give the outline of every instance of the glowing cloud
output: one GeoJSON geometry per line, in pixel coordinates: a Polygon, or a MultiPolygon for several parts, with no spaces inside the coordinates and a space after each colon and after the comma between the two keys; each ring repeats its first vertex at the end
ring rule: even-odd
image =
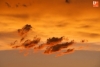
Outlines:
{"type": "MultiPolygon", "coordinates": [[[[56,55],[56,57],[71,53],[73,53],[75,50],[75,48],[68,48],[75,45],[76,43],[74,40],[68,41],[68,38],[67,41],[66,38],[62,37],[56,37],[48,38],[45,43],[41,43],[41,38],[37,37],[37,36],[33,38],[33,40],[28,39],[24,38],[29,34],[27,33],[31,30],[32,26],[27,24],[28,25],[25,25],[22,29],[18,29],[18,33],[21,38],[18,44],[18,40],[15,41],[10,45],[13,49],[16,48],[28,50],[32,48],[34,49],[34,51],[40,50],[44,50],[44,54],[51,54],[62,50],[66,50],[67,48],[67,51],[63,52],[60,53],[56,55]],[[66,40],[66,41],[65,42],[62,40],[66,40]]],[[[87,42],[87,40],[81,40],[81,43],[83,43],[87,42]]],[[[27,56],[28,54],[28,52],[27,52],[23,55],[27,56]]]]}

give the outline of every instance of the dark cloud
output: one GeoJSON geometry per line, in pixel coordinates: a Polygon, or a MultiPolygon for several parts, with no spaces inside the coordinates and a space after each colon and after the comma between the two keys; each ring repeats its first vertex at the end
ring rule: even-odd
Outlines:
{"type": "Polygon", "coordinates": [[[46,49],[44,53],[48,54],[59,51],[62,49],[67,48],[75,43],[73,42],[75,41],[70,41],[72,42],[68,42],[60,44],[59,44],[52,46],[47,49],[46,49]]]}
{"type": "Polygon", "coordinates": [[[62,42],[63,38],[64,37],[56,38],[58,37],[54,37],[47,39],[47,42],[43,44],[42,44],[35,48],[36,49],[38,49],[39,50],[44,48],[53,46],[62,42]]]}
{"type": "Polygon", "coordinates": [[[15,46],[14,44],[13,48],[17,48],[22,47],[27,48],[31,48],[38,44],[40,42],[40,38],[35,38],[32,40],[25,40],[21,45],[17,45],[15,46]]]}
{"type": "Polygon", "coordinates": [[[9,7],[11,7],[11,5],[7,2],[4,3],[9,7]]]}
{"type": "Polygon", "coordinates": [[[84,43],[88,42],[88,40],[81,40],[82,43],[84,43]]]}
{"type": "MultiPolygon", "coordinates": [[[[0,32],[0,37],[3,41],[4,38],[4,40],[10,38],[18,38],[17,32],[19,33],[19,36],[20,34],[22,38],[25,34],[26,36],[27,34],[31,29],[32,27],[29,25],[27,25],[25,26],[21,29],[18,29],[18,31],[7,32],[6,31],[6,30],[0,32]]],[[[5,24],[1,23],[6,26],[6,24],[4,23],[5,24]]],[[[22,39],[22,40],[23,40],[24,39],[22,39]]]]}
{"type": "Polygon", "coordinates": [[[21,43],[25,38],[26,37],[22,37],[20,40],[21,43]]]}
{"type": "MultiPolygon", "coordinates": [[[[13,7],[25,7],[32,6],[28,4],[31,4],[29,3],[31,2],[27,3],[24,4],[20,2],[19,4],[18,2],[14,3],[14,5],[12,5],[12,3],[9,1],[5,2],[5,3],[7,7],[15,8],[13,7]]],[[[2,0],[1,2],[4,3],[2,0]]]]}
{"type": "Polygon", "coordinates": [[[69,0],[65,0],[66,3],[70,3],[70,1],[69,0]]]}
{"type": "Polygon", "coordinates": [[[74,51],[74,47],[73,49],[67,49],[67,51],[63,53],[69,53],[73,51],[74,51]]]}
{"type": "MultiPolygon", "coordinates": [[[[20,42],[24,41],[26,36],[27,36],[27,34],[31,29],[32,28],[31,25],[26,24],[22,29],[18,29],[18,31],[17,31],[20,36],[21,37],[20,42]]],[[[31,46],[36,43],[37,43],[37,39],[35,40],[30,41],[32,40],[27,40],[22,44],[26,47],[28,47],[30,44],[31,46]]],[[[23,45],[19,46],[20,45],[14,46],[17,44],[15,43],[19,41],[17,40],[13,42],[13,44],[12,42],[10,46],[14,47],[12,48],[17,48],[22,46],[23,45]]],[[[8,35],[8,34],[7,33],[7,35],[8,35]]]]}
{"type": "Polygon", "coordinates": [[[18,32],[21,37],[25,37],[30,30],[31,30],[32,26],[27,24],[21,29],[18,29],[18,32]]]}
{"type": "Polygon", "coordinates": [[[16,7],[19,7],[18,3],[17,5],[16,3],[16,7]]]}
{"type": "Polygon", "coordinates": [[[26,6],[28,5],[19,3],[14,6],[19,7],[23,7],[21,6],[26,7],[28,7],[26,6]]]}
{"type": "Polygon", "coordinates": [[[27,7],[27,5],[25,4],[21,5],[24,7],[27,7]]]}
{"type": "Polygon", "coordinates": [[[63,40],[63,37],[57,38],[58,37],[53,37],[48,39],[47,40],[47,44],[50,45],[48,44],[52,45],[59,43],[63,40]],[[53,44],[53,43],[54,43],[55,44],[53,44]]]}
{"type": "Polygon", "coordinates": [[[27,39],[26,41],[25,39],[29,31],[31,30],[32,26],[27,24],[22,29],[18,29],[18,33],[20,36],[22,38],[20,40],[21,45],[17,45],[16,47],[15,44],[17,42],[15,41],[13,44],[14,45],[13,48],[24,47],[24,48],[30,48],[34,46],[40,42],[40,38],[34,37],[34,39],[32,40],[27,39]],[[21,43],[22,41],[24,41],[23,43],[21,43]],[[24,40],[25,40],[25,41],[24,40]]]}

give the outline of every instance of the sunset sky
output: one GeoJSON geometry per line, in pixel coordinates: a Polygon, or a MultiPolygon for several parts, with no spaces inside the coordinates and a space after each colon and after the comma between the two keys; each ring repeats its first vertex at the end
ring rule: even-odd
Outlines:
{"type": "MultiPolygon", "coordinates": [[[[100,67],[100,7],[93,7],[93,0],[68,0],[68,2],[65,1],[67,0],[0,0],[0,67],[100,67]],[[45,55],[40,52],[35,54],[34,53],[30,53],[30,55],[26,57],[24,57],[22,53],[19,53],[19,50],[14,49],[8,45],[10,44],[16,40],[19,40],[20,38],[17,33],[16,31],[19,29],[20,29],[27,24],[28,24],[32,26],[32,30],[28,33],[28,38],[32,39],[35,36],[37,36],[41,38],[41,43],[47,42],[46,41],[46,39],[54,37],[58,37],[58,38],[63,36],[69,39],[70,40],[75,40],[75,42],[77,42],[73,47],[75,48],[75,52],[74,52],[70,54],[55,58],[55,54],[49,55],[45,55]],[[85,43],[86,44],[81,43],[80,44],[81,40],[85,40],[89,41],[85,43]],[[84,48],[80,49],[79,50],[79,46],[81,46],[84,48]]],[[[100,3],[100,0],[96,0],[99,1],[100,3]]]]}

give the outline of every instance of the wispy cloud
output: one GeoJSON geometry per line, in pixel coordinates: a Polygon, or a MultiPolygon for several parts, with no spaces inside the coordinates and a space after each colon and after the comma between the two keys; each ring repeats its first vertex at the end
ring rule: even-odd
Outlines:
{"type": "Polygon", "coordinates": [[[4,17],[2,16],[7,17],[15,18],[24,19],[28,19],[29,17],[29,15],[27,14],[0,14],[0,16],[4,17]]]}
{"type": "Polygon", "coordinates": [[[96,33],[92,33],[84,32],[79,32],[80,35],[87,37],[93,38],[94,37],[95,38],[100,37],[100,34],[96,33]]]}
{"type": "Polygon", "coordinates": [[[57,57],[62,56],[66,54],[69,54],[74,52],[74,48],[72,49],[67,49],[67,51],[63,52],[60,53],[55,56],[57,57]]]}

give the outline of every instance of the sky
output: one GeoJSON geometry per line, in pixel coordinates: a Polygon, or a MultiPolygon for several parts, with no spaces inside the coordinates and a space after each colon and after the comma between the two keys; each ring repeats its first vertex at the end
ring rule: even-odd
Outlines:
{"type": "MultiPolygon", "coordinates": [[[[76,67],[98,67],[100,66],[99,62],[100,62],[100,25],[100,7],[93,7],[93,0],[0,0],[0,44],[0,63],[1,67],[11,67],[34,67],[32,66],[39,67],[45,67],[43,66],[52,67],[76,67]],[[9,45],[12,43],[17,40],[18,41],[22,38],[24,37],[22,36],[19,35],[22,34],[17,32],[18,29],[23,32],[23,27],[27,24],[28,24],[32,26],[32,29],[28,32],[26,29],[24,35],[25,33],[25,38],[30,40],[32,43],[32,39],[36,36],[40,38],[41,39],[39,43],[42,44],[47,44],[47,39],[55,37],[58,39],[61,37],[68,38],[68,42],[70,43],[72,39],[73,40],[75,41],[75,44],[70,47],[70,45],[64,46],[67,47],[67,51],[62,53],[61,50],[63,51],[63,46],[60,46],[58,51],[60,51],[62,55],[63,54],[67,54],[63,56],[55,58],[55,55],[58,53],[55,49],[56,45],[52,46],[51,45],[49,46],[50,47],[52,47],[46,51],[44,52],[48,54],[50,52],[50,53],[54,52],[54,54],[48,55],[42,54],[43,52],[43,50],[46,50],[47,45],[44,46],[45,48],[36,54],[32,53],[32,51],[30,48],[29,55],[26,57],[24,57],[24,51],[21,53],[19,52],[20,48],[16,49],[9,45]],[[80,42],[83,40],[87,41],[84,43],[80,42]],[[73,49],[71,50],[68,52],[68,49],[73,49]],[[72,53],[69,54],[69,52],[70,52],[72,53]],[[50,49],[51,49],[53,50],[51,51],[50,49]]],[[[26,49],[28,48],[24,45],[25,50],[26,49]]],[[[36,49],[40,49],[39,47],[36,49]]],[[[100,3],[100,0],[96,0],[99,1],[100,3]]],[[[24,43],[20,43],[21,44],[23,44],[24,43]]],[[[65,51],[66,49],[66,48],[64,49],[65,51]]],[[[19,42],[17,43],[18,44],[19,44],[19,42]]],[[[59,44],[62,45],[64,44],[59,44]]],[[[22,47],[23,47],[23,46],[19,46],[22,47]]]]}

